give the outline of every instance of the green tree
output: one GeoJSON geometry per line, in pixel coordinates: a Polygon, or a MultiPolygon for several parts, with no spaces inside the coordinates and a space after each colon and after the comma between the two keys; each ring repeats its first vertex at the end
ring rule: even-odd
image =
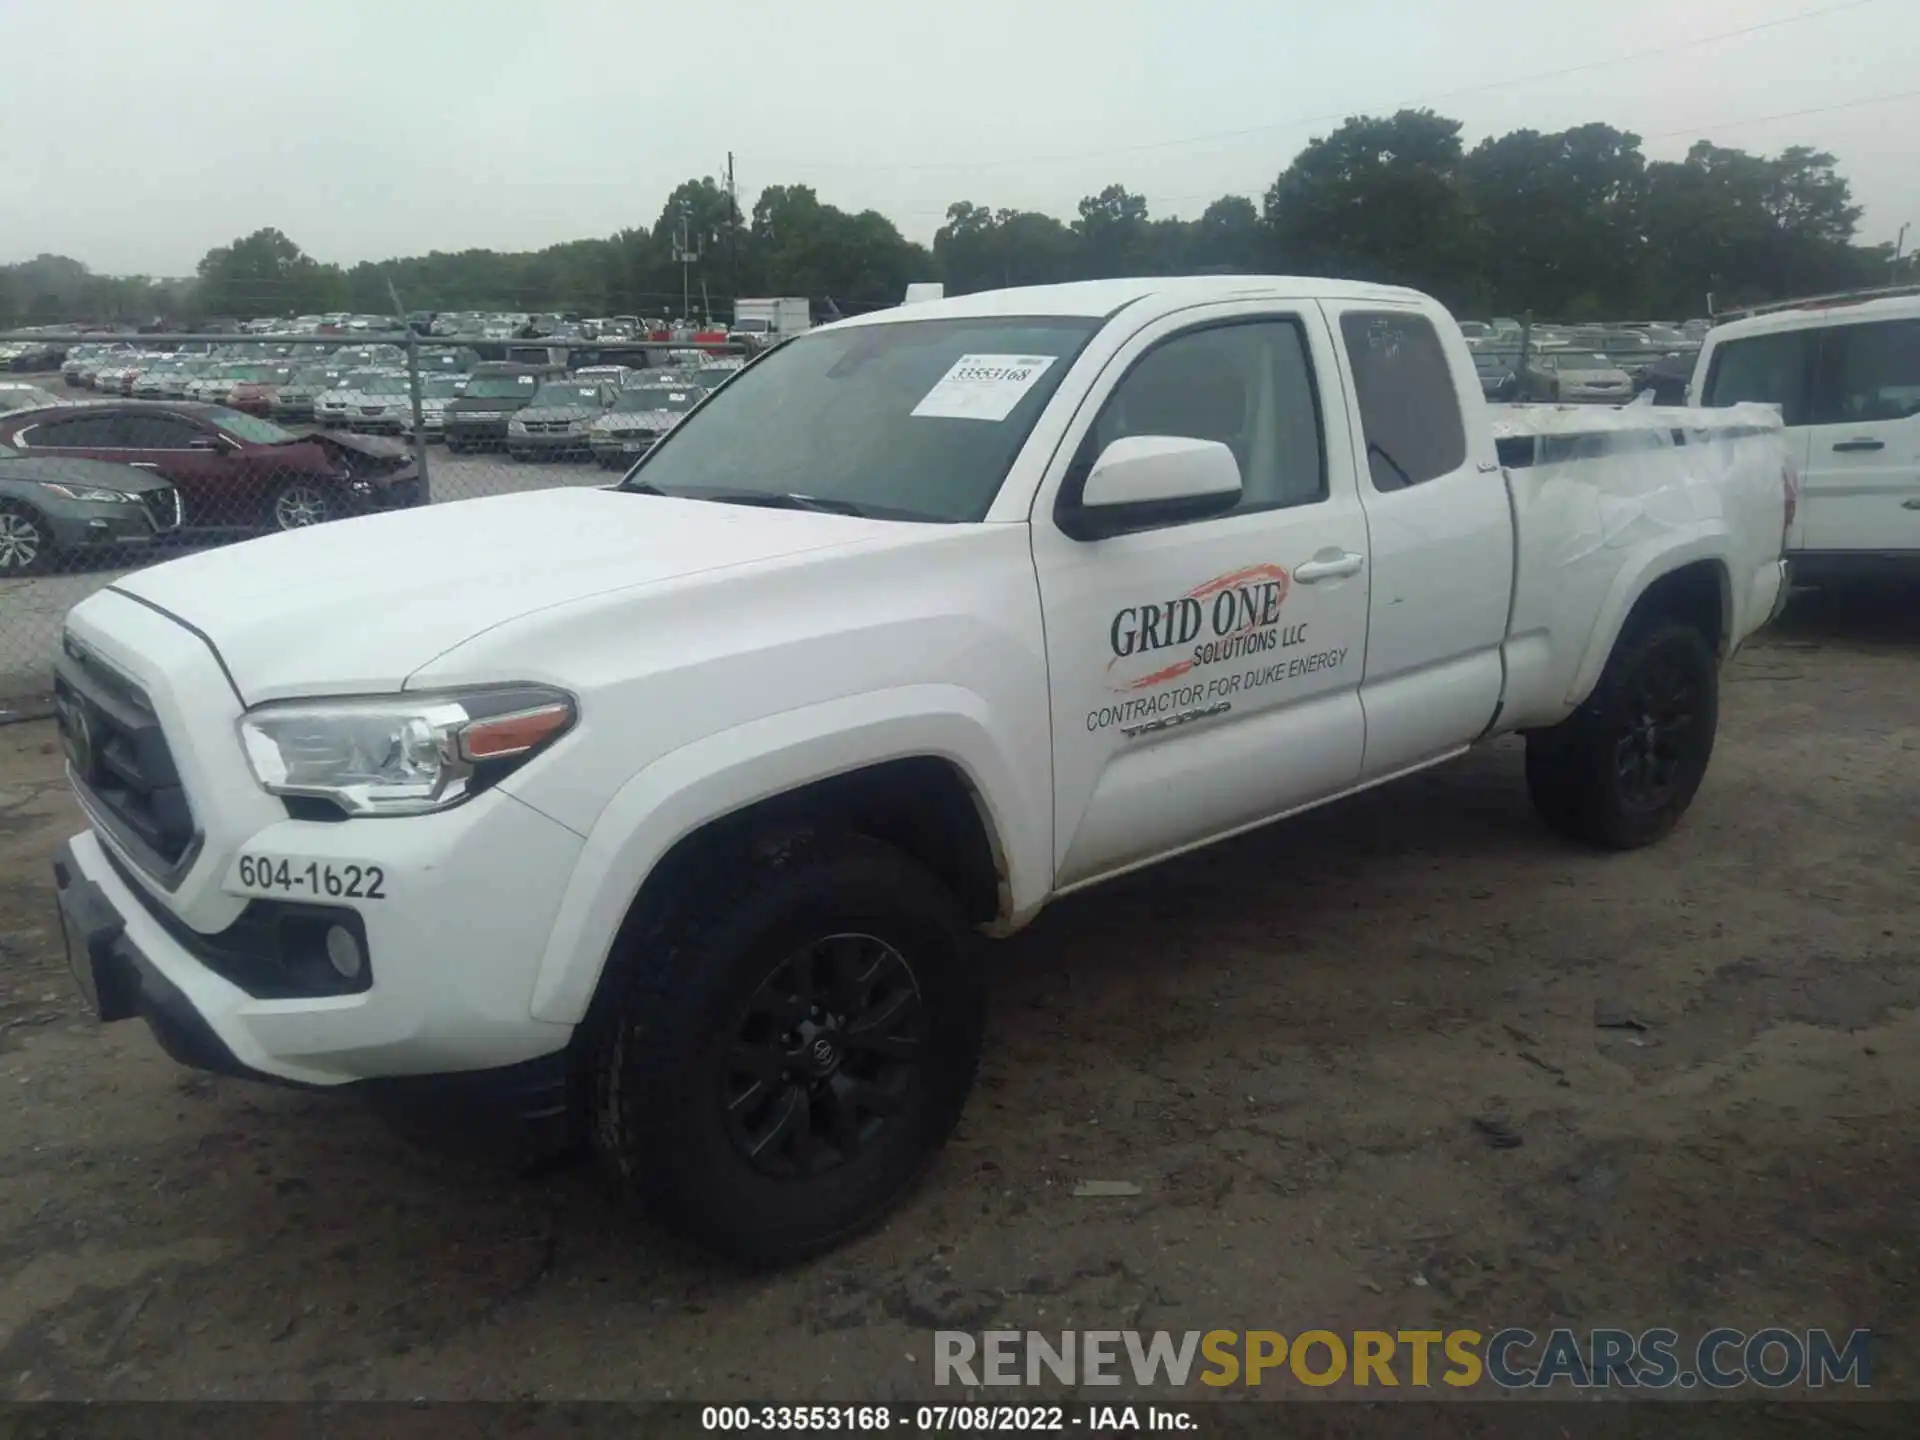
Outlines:
{"type": "Polygon", "coordinates": [[[1153,269],[1154,238],[1150,233],[1147,202],[1143,196],[1126,190],[1123,185],[1111,184],[1096,195],[1081,199],[1072,228],[1079,241],[1081,274],[1092,278],[1114,277],[1153,269]]]}
{"type": "MultiPolygon", "coordinates": [[[[298,245],[280,231],[269,227],[207,252],[198,265],[200,309],[206,314],[248,317],[269,315],[288,316],[336,308],[345,291],[344,279],[337,267],[321,265],[303,252],[298,245]]],[[[391,305],[384,303],[377,308],[383,313],[391,305]]]]}
{"type": "Polygon", "coordinates": [[[1466,198],[1481,224],[1486,244],[1486,298],[1495,312],[1531,309],[1563,318],[1621,313],[1632,304],[1635,278],[1644,260],[1641,216],[1646,190],[1646,164],[1636,135],[1594,123],[1550,135],[1523,129],[1484,141],[1465,157],[1460,172],[1466,198]]]}
{"type": "Polygon", "coordinates": [[[1887,273],[1879,253],[1850,245],[1861,212],[1829,154],[1794,146],[1772,158],[1698,141],[1682,161],[1649,164],[1642,223],[1647,253],[1635,286],[1642,308],[1665,313],[1700,313],[1710,292],[1719,306],[1877,282],[1887,273]]]}
{"type": "Polygon", "coordinates": [[[1196,264],[1208,268],[1218,268],[1241,273],[1256,273],[1267,267],[1270,237],[1253,202],[1245,196],[1226,195],[1210,203],[1193,226],[1192,246],[1196,264]]]}
{"type": "Polygon", "coordinates": [[[1480,232],[1458,182],[1461,161],[1460,122],[1424,110],[1403,110],[1390,117],[1353,117],[1327,136],[1313,139],[1267,191],[1264,208],[1280,265],[1290,271],[1405,284],[1421,287],[1456,305],[1476,300],[1482,285],[1480,232]]]}

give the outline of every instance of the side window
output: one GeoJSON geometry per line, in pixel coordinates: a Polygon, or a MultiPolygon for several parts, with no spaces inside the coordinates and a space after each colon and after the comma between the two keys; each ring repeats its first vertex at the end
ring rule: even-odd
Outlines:
{"type": "Polygon", "coordinates": [[[1341,330],[1353,374],[1371,478],[1376,490],[1385,492],[1416,485],[1459,469],[1466,461],[1466,441],[1459,399],[1445,351],[1430,321],[1416,314],[1352,312],[1342,315],[1341,330]]]}
{"type": "Polygon", "coordinates": [[[119,442],[133,449],[184,450],[202,433],[194,424],[179,417],[160,414],[136,414],[126,417],[122,426],[126,438],[119,442]]]}
{"type": "Polygon", "coordinates": [[[1828,331],[1822,348],[1821,383],[1816,387],[1810,424],[1866,423],[1903,419],[1920,412],[1920,319],[1844,325],[1828,331]]]}
{"type": "Polygon", "coordinates": [[[1134,364],[1102,406],[1077,455],[1075,469],[1080,484],[1103,450],[1118,439],[1140,435],[1173,436],[1217,441],[1228,446],[1239,463],[1243,489],[1234,515],[1315,502],[1327,498],[1319,409],[1304,333],[1295,320],[1263,320],[1219,325],[1174,336],[1151,349],[1134,364]]]}
{"type": "Polygon", "coordinates": [[[1700,403],[1709,407],[1725,407],[1745,401],[1780,405],[1787,426],[1808,424],[1807,392],[1811,357],[1822,331],[1807,329],[1733,340],[1715,347],[1700,403]]]}
{"type": "Polygon", "coordinates": [[[21,440],[30,448],[114,448],[126,444],[119,434],[115,415],[96,414],[49,422],[35,426],[23,433],[21,440]]]}

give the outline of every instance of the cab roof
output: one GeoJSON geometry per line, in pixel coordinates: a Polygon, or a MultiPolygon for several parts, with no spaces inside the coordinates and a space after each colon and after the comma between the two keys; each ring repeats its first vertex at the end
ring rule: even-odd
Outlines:
{"type": "Polygon", "coordinates": [[[1105,318],[1141,301],[1152,301],[1156,309],[1170,310],[1192,305],[1246,299],[1353,299],[1399,303],[1428,303],[1428,297],[1412,289],[1347,280],[1304,277],[1225,275],[1205,276],[1120,278],[990,290],[877,311],[837,321],[832,328],[936,319],[1002,316],[1052,316],[1105,318]]]}

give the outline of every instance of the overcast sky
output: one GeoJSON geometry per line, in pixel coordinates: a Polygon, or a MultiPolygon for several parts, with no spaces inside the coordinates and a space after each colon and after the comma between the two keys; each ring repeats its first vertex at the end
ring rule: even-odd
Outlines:
{"type": "Polygon", "coordinates": [[[1116,180],[1148,196],[1152,214],[1192,216],[1223,192],[1258,197],[1301,146],[1348,115],[1422,102],[1463,121],[1468,146],[1489,133],[1602,121],[1641,133],[1650,156],[1677,159],[1695,137],[1764,152],[1801,142],[1834,151],[1866,212],[1860,238],[1883,241],[1920,212],[1920,4],[1913,0],[1336,0],[518,0],[166,0],[4,0],[6,81],[0,88],[0,262],[57,251],[107,273],[189,274],[206,248],[273,224],[321,260],[342,262],[469,247],[525,249],[653,222],[670,187],[689,175],[721,175],[731,148],[744,209],[767,183],[805,183],[842,208],[881,210],[912,238],[928,242],[952,200],[1071,214],[1078,199],[1116,180]]]}

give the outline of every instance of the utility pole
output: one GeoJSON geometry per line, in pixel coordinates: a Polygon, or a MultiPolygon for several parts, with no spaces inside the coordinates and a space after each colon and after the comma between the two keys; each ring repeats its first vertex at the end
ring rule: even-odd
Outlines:
{"type": "Polygon", "coordinates": [[[690,206],[683,200],[680,206],[680,228],[675,244],[675,258],[683,267],[683,305],[680,319],[684,322],[690,320],[690,266],[700,258],[699,252],[692,248],[690,230],[690,206]]]}
{"type": "Polygon", "coordinates": [[[734,287],[737,300],[741,287],[738,224],[740,213],[737,198],[733,153],[730,149],[727,153],[726,186],[728,203],[727,232],[727,255],[730,283],[734,287]]]}
{"type": "Polygon", "coordinates": [[[1890,263],[1890,281],[1897,283],[1904,245],[1904,239],[1910,227],[1910,222],[1904,222],[1898,229],[1893,257],[1890,263]]]}

